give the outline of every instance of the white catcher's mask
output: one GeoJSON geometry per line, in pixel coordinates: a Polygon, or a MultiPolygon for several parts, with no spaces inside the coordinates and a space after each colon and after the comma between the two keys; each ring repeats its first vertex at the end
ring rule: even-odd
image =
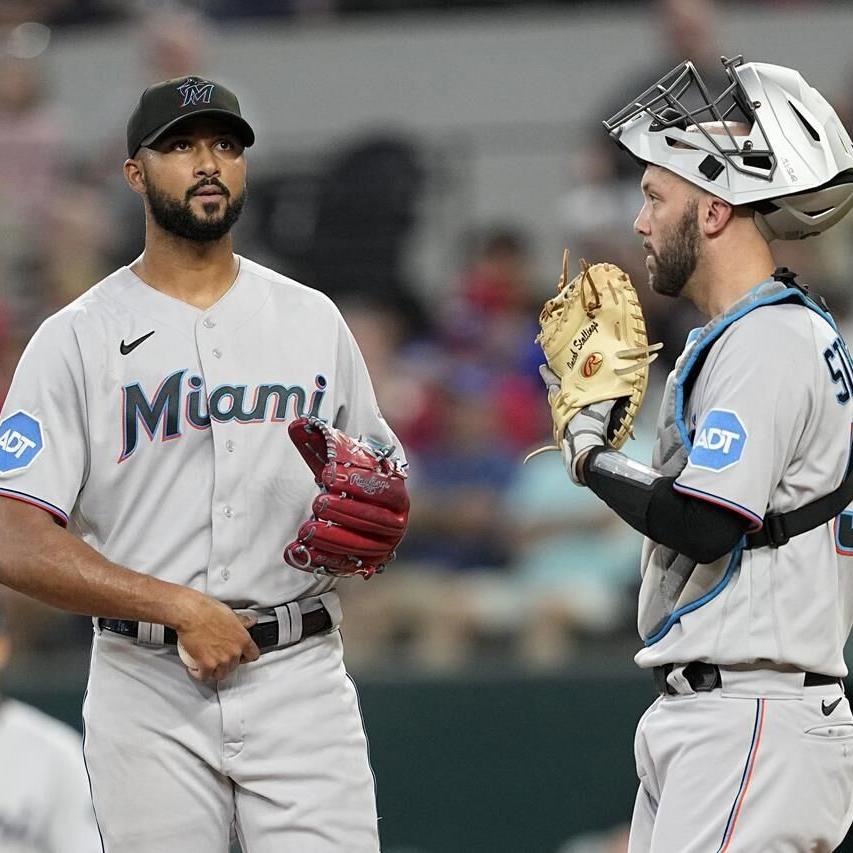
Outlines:
{"type": "Polygon", "coordinates": [[[733,205],[751,205],[755,210],[755,222],[766,239],[800,239],[823,232],[853,208],[853,142],[830,104],[792,68],[753,62],[742,64],[742,56],[721,60],[730,83],[717,97],[713,97],[691,61],[680,64],[603,124],[616,142],[640,161],[663,167],[733,205]],[[745,119],[750,129],[748,135],[734,135],[726,122],[745,119]],[[702,125],[716,123],[713,134],[702,125]]]}

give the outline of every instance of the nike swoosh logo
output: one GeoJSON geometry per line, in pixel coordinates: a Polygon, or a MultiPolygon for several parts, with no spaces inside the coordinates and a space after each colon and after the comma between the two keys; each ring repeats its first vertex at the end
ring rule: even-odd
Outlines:
{"type": "Polygon", "coordinates": [[[822,700],[821,707],[822,711],[825,716],[828,716],[832,713],[842,700],[843,697],[839,697],[839,698],[832,702],[827,705],[826,700],[822,700]]]}
{"type": "Polygon", "coordinates": [[[152,331],[131,342],[130,344],[125,344],[123,338],[120,345],[120,351],[122,355],[127,355],[142,343],[154,334],[156,330],[152,330],[152,331]]]}

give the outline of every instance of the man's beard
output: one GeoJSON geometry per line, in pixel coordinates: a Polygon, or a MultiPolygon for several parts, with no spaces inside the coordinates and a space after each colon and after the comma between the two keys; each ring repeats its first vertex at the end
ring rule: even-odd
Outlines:
{"type": "Polygon", "coordinates": [[[650,272],[649,281],[652,290],[666,296],[677,297],[695,272],[700,252],[700,234],[697,220],[698,202],[690,201],[681,219],[666,238],[659,253],[654,253],[654,271],[650,272]]]}
{"type": "MultiPolygon", "coordinates": [[[[147,198],[152,217],[162,229],[174,235],[193,242],[202,243],[212,242],[220,239],[228,233],[240,217],[246,198],[246,189],[233,201],[227,189],[219,181],[212,180],[199,183],[188,191],[183,202],[176,200],[148,183],[147,198]],[[199,217],[193,211],[190,205],[192,196],[202,186],[216,186],[223,193],[226,203],[224,211],[220,218],[199,217]]],[[[213,214],[218,205],[201,203],[205,212],[213,214]]]]}

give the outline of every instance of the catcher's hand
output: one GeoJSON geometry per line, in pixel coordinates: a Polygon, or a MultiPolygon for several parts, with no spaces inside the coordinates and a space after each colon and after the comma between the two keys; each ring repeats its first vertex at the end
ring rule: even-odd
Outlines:
{"type": "MultiPolygon", "coordinates": [[[[525,461],[543,451],[561,449],[570,423],[582,410],[604,401],[615,401],[602,426],[602,442],[615,449],[620,448],[629,437],[647,387],[648,369],[663,344],[648,345],[643,316],[636,292],[627,274],[615,265],[604,263],[590,265],[581,260],[581,273],[568,282],[568,250],[564,250],[558,294],[545,303],[539,317],[541,330],[536,340],[542,348],[552,380],[544,374],[553,418],[555,445],[532,452],[525,461]]],[[[572,463],[570,473],[576,481],[577,474],[572,463]]],[[[577,429],[575,439],[587,432],[577,429]]],[[[577,450],[572,459],[576,460],[581,451],[577,450]]]]}
{"type": "Polygon", "coordinates": [[[343,577],[359,574],[368,579],[395,558],[395,549],[403,537],[408,519],[409,501],[405,483],[406,474],[391,456],[392,448],[380,447],[349,436],[316,418],[297,418],[288,428],[289,435],[310,468],[321,491],[312,504],[313,516],[300,527],[296,539],[285,547],[284,558],[289,565],[308,572],[343,577]]]}
{"type": "MultiPolygon", "coordinates": [[[[610,420],[616,400],[605,400],[597,403],[593,403],[577,412],[566,427],[564,437],[560,444],[560,449],[566,469],[574,483],[585,486],[581,471],[582,462],[587,452],[596,447],[603,447],[607,442],[610,420]]],[[[547,365],[540,365],[540,373],[550,393],[559,394],[560,380],[547,365]]]]}

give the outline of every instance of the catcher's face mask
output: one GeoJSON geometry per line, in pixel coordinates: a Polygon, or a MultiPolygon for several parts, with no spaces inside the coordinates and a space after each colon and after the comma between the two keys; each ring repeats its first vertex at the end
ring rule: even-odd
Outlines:
{"type": "Polygon", "coordinates": [[[761,63],[742,64],[742,57],[722,60],[729,84],[714,97],[690,60],[680,64],[603,124],[615,141],[640,161],[659,165],[733,205],[752,205],[756,211],[756,223],[766,238],[797,239],[819,233],[841,219],[853,206],[853,143],[830,104],[793,69],[761,63]],[[745,121],[750,132],[737,136],[730,127],[734,121],[745,121]]]}

